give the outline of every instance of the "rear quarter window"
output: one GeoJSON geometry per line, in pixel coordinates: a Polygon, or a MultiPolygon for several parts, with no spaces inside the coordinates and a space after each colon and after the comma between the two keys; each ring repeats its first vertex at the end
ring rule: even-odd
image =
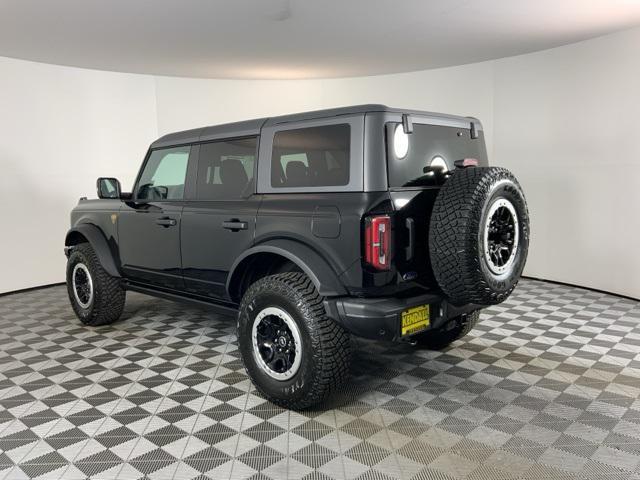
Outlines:
{"type": "Polygon", "coordinates": [[[334,124],[323,126],[277,131],[274,136],[271,160],[271,187],[276,188],[301,187],[321,187],[344,186],[349,184],[350,176],[350,156],[351,130],[349,124],[334,124]]]}

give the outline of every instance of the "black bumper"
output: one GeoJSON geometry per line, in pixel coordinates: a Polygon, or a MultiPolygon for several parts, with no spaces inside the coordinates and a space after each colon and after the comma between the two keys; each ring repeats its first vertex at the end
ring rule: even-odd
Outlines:
{"type": "Polygon", "coordinates": [[[345,297],[329,298],[325,299],[324,304],[327,314],[351,333],[364,338],[384,340],[399,340],[401,336],[401,315],[403,311],[412,307],[428,304],[430,305],[430,327],[421,333],[438,328],[448,320],[457,316],[469,313],[482,307],[477,305],[453,306],[440,296],[435,294],[424,294],[407,298],[367,298],[345,297]]]}

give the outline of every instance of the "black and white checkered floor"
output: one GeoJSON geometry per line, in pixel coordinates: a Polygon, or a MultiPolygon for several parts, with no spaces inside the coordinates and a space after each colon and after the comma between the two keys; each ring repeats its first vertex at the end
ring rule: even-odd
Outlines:
{"type": "Polygon", "coordinates": [[[485,310],[481,323],[468,337],[439,353],[404,345],[357,340],[351,381],[328,406],[302,414],[281,409],[262,399],[251,386],[237,354],[234,320],[191,307],[129,293],[124,319],[110,327],[84,328],[74,317],[62,286],[0,297],[0,478],[211,479],[416,479],[573,478],[640,479],[640,303],[589,291],[525,279],[505,304],[485,310]]]}

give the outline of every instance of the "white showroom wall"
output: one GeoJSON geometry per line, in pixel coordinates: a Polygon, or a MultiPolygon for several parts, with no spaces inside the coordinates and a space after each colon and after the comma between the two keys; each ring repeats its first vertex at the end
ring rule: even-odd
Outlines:
{"type": "Polygon", "coordinates": [[[491,163],[511,169],[521,181],[528,199],[532,225],[532,237],[526,275],[581,285],[640,298],[640,255],[635,250],[636,239],[640,237],[640,155],[640,145],[636,133],[640,108],[640,28],[630,30],[542,52],[471,65],[403,74],[333,80],[257,81],[208,80],[156,77],[159,133],[163,133],[206,124],[358,103],[384,103],[395,106],[478,116],[484,124],[491,163]]]}
{"type": "Polygon", "coordinates": [[[487,62],[477,64],[402,74],[355,78],[320,80],[265,81],[257,80],[215,80],[168,77],[156,77],[158,120],[158,126],[160,134],[204,125],[325,108],[366,103],[380,103],[400,107],[475,116],[481,119],[490,139],[493,120],[493,89],[492,64],[487,62]]]}
{"type": "Polygon", "coordinates": [[[69,225],[69,213],[81,196],[95,196],[95,181],[98,176],[112,175],[124,178],[131,177],[137,169],[148,145],[157,135],[157,120],[153,77],[78,69],[0,58],[0,204],[2,208],[2,221],[0,225],[0,293],[30,287],[64,281],[65,258],[63,253],[64,237],[69,225]]]}
{"type": "Polygon", "coordinates": [[[0,200],[6,216],[0,232],[0,292],[64,281],[64,260],[61,250],[69,212],[80,195],[94,196],[95,178],[101,175],[118,176],[126,190],[131,186],[147,145],[156,135],[188,128],[250,118],[359,103],[385,103],[395,106],[478,116],[483,122],[492,163],[509,167],[523,183],[531,211],[533,236],[526,274],[640,297],[640,256],[632,243],[640,235],[640,143],[635,138],[636,112],[640,111],[640,63],[634,54],[640,45],[640,28],[576,44],[527,55],[471,65],[411,73],[347,79],[282,81],[193,79],[109,73],[39,64],[0,58],[0,166],[0,200]]]}
{"type": "Polygon", "coordinates": [[[640,28],[567,46],[494,62],[494,162],[512,170],[523,184],[529,203],[533,235],[526,274],[586,286],[640,298],[640,161],[639,115],[640,107],[640,28]]]}
{"type": "Polygon", "coordinates": [[[0,167],[0,202],[5,212],[0,238],[0,293],[25,288],[64,281],[65,258],[62,253],[64,235],[69,226],[69,213],[80,196],[95,197],[95,181],[98,176],[114,176],[120,179],[125,190],[131,187],[148,144],[160,134],[192,127],[320,108],[360,103],[377,102],[480,116],[489,130],[492,122],[491,65],[483,64],[410,74],[342,80],[266,81],[205,80],[148,76],[97,71],[29,62],[0,57],[0,167]],[[468,87],[468,76],[475,76],[479,89],[473,94],[468,87]]]}

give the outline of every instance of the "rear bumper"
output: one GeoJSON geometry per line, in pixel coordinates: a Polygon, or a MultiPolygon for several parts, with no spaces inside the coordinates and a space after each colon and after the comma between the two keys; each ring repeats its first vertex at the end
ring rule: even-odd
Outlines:
{"type": "Polygon", "coordinates": [[[477,310],[482,307],[477,305],[453,306],[439,295],[431,294],[424,294],[407,298],[365,298],[343,297],[325,299],[324,304],[327,314],[352,334],[365,338],[383,340],[398,340],[402,338],[410,338],[410,336],[401,337],[401,315],[404,310],[417,306],[430,304],[430,327],[421,333],[437,328],[452,318],[477,310]]]}

